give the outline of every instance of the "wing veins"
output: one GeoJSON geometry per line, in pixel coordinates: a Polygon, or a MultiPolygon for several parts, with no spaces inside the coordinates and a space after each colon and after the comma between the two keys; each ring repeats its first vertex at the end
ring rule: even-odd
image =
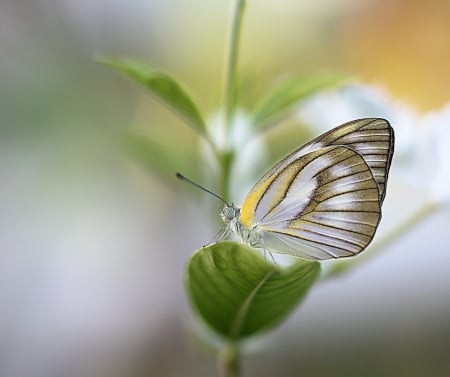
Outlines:
{"type": "MultiPolygon", "coordinates": [[[[319,203],[321,203],[328,201],[327,200],[343,195],[350,193],[366,191],[371,190],[377,190],[377,187],[371,187],[367,188],[364,188],[353,190],[341,192],[338,193],[328,197],[319,203]]],[[[351,202],[363,202],[361,201],[368,202],[379,202],[379,201],[378,197],[377,199],[357,199],[349,201],[351,202]]]]}
{"type": "MultiPolygon", "coordinates": [[[[331,247],[342,250],[349,253],[353,255],[356,255],[357,253],[341,247],[328,244],[323,242],[313,241],[310,240],[306,238],[291,234],[292,233],[285,232],[278,230],[272,230],[272,232],[288,236],[299,239],[305,241],[320,245],[331,247]]],[[[332,256],[333,258],[337,258],[338,257],[334,255],[328,251],[322,250],[324,251],[328,254],[332,256]]]]}
{"type": "Polygon", "coordinates": [[[337,211],[335,210],[314,210],[315,213],[331,213],[341,212],[358,213],[380,213],[380,211],[370,211],[352,210],[347,210],[341,209],[337,211]]]}
{"type": "MultiPolygon", "coordinates": [[[[322,185],[317,188],[317,190],[321,188],[321,187],[337,181],[341,179],[347,178],[361,173],[362,172],[355,172],[357,173],[352,173],[347,175],[338,177],[328,181],[322,185]]],[[[373,180],[373,179],[374,178],[370,177],[365,179],[354,181],[356,182],[347,182],[339,186],[342,187],[343,187],[350,184],[361,183],[373,180]]]]}
{"type": "MultiPolygon", "coordinates": [[[[361,165],[366,165],[370,170],[370,168],[364,160],[362,156],[361,156],[355,151],[351,149],[351,150],[359,156],[361,157],[362,161],[359,161],[358,163],[348,166],[344,166],[340,168],[335,171],[335,174],[343,170],[355,167],[361,165]]],[[[353,155],[352,157],[354,157],[353,155]]]]}
{"type": "MultiPolygon", "coordinates": [[[[336,255],[331,252],[325,248],[320,244],[316,245],[314,245],[314,247],[326,254],[335,259],[339,258],[340,257],[336,255]]],[[[291,235],[287,233],[281,232],[273,232],[281,235],[283,235],[295,238],[301,239],[301,238],[294,236],[291,235]]],[[[277,239],[290,247],[293,247],[287,242],[288,241],[278,236],[277,239]]],[[[307,254],[315,259],[319,259],[320,258],[316,258],[311,255],[307,253],[307,254]]],[[[309,242],[311,241],[305,240],[303,240],[309,242]]]]}
{"type": "MultiPolygon", "coordinates": [[[[327,217],[328,220],[332,220],[336,221],[345,222],[351,224],[357,224],[369,226],[376,228],[376,225],[363,221],[355,220],[347,218],[333,217],[327,217]]],[[[350,212],[348,211],[314,211],[317,212],[339,212],[350,212]]],[[[306,220],[302,219],[302,220],[307,221],[313,222],[314,221],[306,220]]],[[[357,212],[361,212],[363,211],[359,211],[357,212]]],[[[374,212],[377,213],[379,212],[374,212]]]]}
{"type": "MultiPolygon", "coordinates": [[[[327,227],[338,230],[342,230],[353,233],[358,235],[362,235],[370,237],[368,234],[360,232],[354,230],[350,230],[343,228],[318,222],[305,219],[301,219],[301,221],[308,222],[306,223],[314,224],[327,227]]],[[[290,225],[289,227],[293,229],[303,230],[302,229],[302,228],[290,225]]],[[[370,226],[374,227],[373,224],[365,224],[370,226]]],[[[364,225],[364,224],[358,222],[354,222],[356,223],[364,225]]]]}
{"type": "MultiPolygon", "coordinates": [[[[313,231],[308,229],[299,229],[302,230],[304,232],[309,233],[315,235],[321,236],[324,238],[328,238],[332,240],[336,240],[352,245],[357,246],[361,248],[364,248],[364,245],[342,238],[325,234],[320,232],[313,231]]],[[[310,240],[308,241],[313,242],[318,242],[316,241],[310,240]]],[[[296,229],[297,228],[289,227],[290,228],[296,229]]],[[[336,247],[333,245],[329,245],[334,247],[336,247]]],[[[366,235],[365,235],[363,236],[370,237],[366,235]]]]}
{"type": "MultiPolygon", "coordinates": [[[[262,220],[271,214],[275,209],[287,196],[293,183],[297,178],[302,171],[304,170],[307,165],[309,165],[330,151],[326,150],[321,154],[316,156],[310,161],[299,169],[292,177],[289,182],[284,193],[280,197],[278,201],[271,207],[261,219],[262,220]]],[[[255,207],[258,207],[261,201],[266,194],[270,187],[274,184],[276,180],[282,173],[288,169],[290,165],[288,165],[283,169],[281,170],[264,191],[258,201],[255,207]]],[[[291,163],[294,164],[298,162],[303,157],[303,155],[298,158],[291,163]]],[[[312,177],[315,178],[317,174],[312,177]]]]}

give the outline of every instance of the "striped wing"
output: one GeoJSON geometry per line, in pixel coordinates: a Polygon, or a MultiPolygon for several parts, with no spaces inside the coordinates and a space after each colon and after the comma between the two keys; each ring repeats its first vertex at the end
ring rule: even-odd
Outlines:
{"type": "Polygon", "coordinates": [[[252,190],[242,206],[241,213],[244,227],[255,226],[261,237],[262,247],[271,252],[284,253],[310,259],[322,259],[337,258],[355,255],[362,251],[372,240],[381,217],[378,182],[374,179],[372,171],[361,155],[350,148],[342,146],[331,146],[314,150],[301,156],[280,168],[265,180],[263,184],[252,190]]]}
{"type": "Polygon", "coordinates": [[[378,118],[365,118],[351,121],[341,125],[319,136],[290,154],[268,171],[256,184],[254,190],[277,172],[290,164],[301,156],[312,151],[322,148],[334,145],[340,145],[349,147],[361,155],[371,170],[378,187],[380,204],[384,200],[388,175],[394,150],[394,133],[392,128],[387,120],[378,118]]]}

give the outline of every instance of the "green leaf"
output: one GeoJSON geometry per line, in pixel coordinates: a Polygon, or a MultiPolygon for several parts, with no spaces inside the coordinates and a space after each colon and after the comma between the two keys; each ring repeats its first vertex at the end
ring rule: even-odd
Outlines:
{"type": "Polygon", "coordinates": [[[348,81],[350,77],[339,74],[321,74],[319,75],[303,75],[289,80],[273,90],[257,107],[253,115],[253,125],[255,130],[261,130],[269,126],[284,116],[288,115],[290,110],[300,101],[324,89],[336,87],[348,81]]]}
{"type": "Polygon", "coordinates": [[[170,109],[174,111],[196,131],[203,135],[206,133],[206,125],[197,107],[193,101],[183,88],[171,77],[165,73],[154,69],[141,61],[130,59],[117,59],[106,57],[98,57],[96,60],[101,63],[105,64],[127,75],[145,87],[159,100],[170,109]]]}
{"type": "Polygon", "coordinates": [[[193,307],[210,327],[220,334],[231,339],[238,339],[272,327],[284,318],[301,301],[320,273],[320,263],[302,260],[286,268],[281,268],[267,261],[253,249],[243,244],[229,241],[224,241],[198,250],[191,257],[187,266],[187,287],[193,307]]]}

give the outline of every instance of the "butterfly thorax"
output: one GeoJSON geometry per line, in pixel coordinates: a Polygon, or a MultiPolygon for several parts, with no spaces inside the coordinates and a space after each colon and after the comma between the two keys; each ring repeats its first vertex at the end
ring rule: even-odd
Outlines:
{"type": "Polygon", "coordinates": [[[252,246],[259,246],[261,242],[261,237],[259,233],[256,225],[248,228],[243,225],[241,221],[241,210],[232,203],[230,203],[225,205],[220,214],[222,219],[226,225],[228,231],[236,236],[239,240],[252,246]]]}

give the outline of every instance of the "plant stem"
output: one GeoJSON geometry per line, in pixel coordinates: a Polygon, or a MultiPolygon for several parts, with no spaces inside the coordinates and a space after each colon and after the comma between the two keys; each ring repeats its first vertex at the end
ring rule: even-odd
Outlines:
{"type": "Polygon", "coordinates": [[[223,348],[219,354],[219,377],[239,377],[239,351],[237,345],[234,341],[230,340],[224,344],[223,348]]]}
{"type": "Polygon", "coordinates": [[[229,188],[230,188],[229,184],[232,165],[233,164],[234,154],[232,151],[223,151],[221,155],[221,162],[220,160],[221,165],[220,190],[222,197],[228,202],[230,202],[230,192],[229,188]]]}
{"type": "Polygon", "coordinates": [[[433,203],[426,203],[404,221],[395,227],[377,242],[376,242],[365,252],[357,258],[353,259],[336,262],[328,272],[323,276],[322,280],[324,280],[340,275],[359,264],[365,261],[366,259],[378,254],[381,250],[385,249],[393,242],[402,236],[412,228],[417,225],[440,207],[433,203]]]}
{"type": "MultiPolygon", "coordinates": [[[[225,129],[225,135],[226,139],[224,144],[226,149],[216,154],[219,158],[221,171],[220,184],[221,193],[225,200],[229,202],[229,181],[231,169],[234,157],[233,149],[228,149],[228,139],[229,131],[231,127],[236,104],[237,86],[237,76],[238,56],[242,22],[246,1],[244,0],[236,0],[233,12],[228,54],[224,87],[224,96],[223,101],[225,129]]],[[[219,375],[222,377],[238,377],[239,373],[239,361],[240,357],[238,345],[234,340],[229,340],[224,345],[222,350],[219,354],[219,375]]],[[[213,147],[217,153],[219,151],[213,147]]]]}
{"type": "Polygon", "coordinates": [[[229,185],[231,169],[234,158],[234,154],[233,147],[228,145],[228,138],[233,119],[236,104],[237,82],[237,72],[239,45],[241,29],[246,0],[236,0],[233,11],[231,29],[229,39],[229,45],[227,53],[226,69],[223,100],[224,115],[225,139],[223,143],[225,149],[219,150],[214,144],[212,147],[217,157],[221,169],[219,187],[221,196],[227,201],[229,201],[229,185]]]}
{"type": "Polygon", "coordinates": [[[232,25],[229,44],[228,56],[224,89],[224,102],[225,124],[227,131],[231,125],[233,113],[235,109],[237,88],[237,69],[239,46],[242,22],[246,0],[236,0],[235,6],[232,18],[232,25]]]}

